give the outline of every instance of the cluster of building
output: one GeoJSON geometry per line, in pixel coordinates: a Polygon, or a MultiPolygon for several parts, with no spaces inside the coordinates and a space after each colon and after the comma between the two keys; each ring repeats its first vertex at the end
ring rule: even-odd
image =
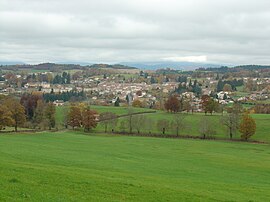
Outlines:
{"type": "MultiPolygon", "coordinates": [[[[9,94],[13,93],[16,94],[29,93],[37,91],[44,93],[59,93],[71,91],[76,91],[78,92],[83,91],[86,93],[88,100],[98,104],[107,105],[114,104],[118,99],[122,103],[131,104],[135,100],[140,100],[147,107],[151,107],[160,100],[166,98],[170,93],[175,91],[179,87],[179,82],[173,82],[169,81],[161,83],[132,82],[117,78],[117,76],[111,75],[110,77],[101,75],[89,77],[83,77],[75,80],[71,80],[70,84],[54,84],[42,81],[37,82],[30,81],[22,85],[21,81],[27,77],[27,75],[17,75],[12,80],[18,80],[17,85],[12,84],[8,79],[4,80],[0,80],[0,93],[5,94],[9,94]]],[[[266,87],[259,91],[253,91],[246,95],[235,98],[234,93],[229,91],[222,91],[217,93],[215,98],[219,103],[224,105],[232,103],[235,101],[252,101],[269,99],[270,85],[270,79],[266,78],[260,79],[256,78],[252,78],[252,81],[257,85],[268,84],[266,87]]],[[[210,78],[205,78],[201,85],[202,94],[212,95],[213,91],[217,85],[217,80],[209,77],[210,78]]],[[[189,99],[194,111],[201,111],[201,99],[196,96],[194,92],[183,92],[182,96],[189,99]]],[[[64,101],[56,100],[54,105],[62,105],[64,101]]],[[[247,83],[251,78],[243,78],[244,82],[247,83]]],[[[188,85],[188,81],[187,83],[184,85],[188,85]]]]}

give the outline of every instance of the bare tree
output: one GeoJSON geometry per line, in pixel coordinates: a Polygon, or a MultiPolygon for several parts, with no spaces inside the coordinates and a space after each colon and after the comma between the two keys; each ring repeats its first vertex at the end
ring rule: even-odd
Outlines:
{"type": "Polygon", "coordinates": [[[146,119],[145,115],[136,115],[132,117],[132,128],[133,128],[137,131],[138,135],[140,132],[144,127],[147,123],[146,124],[146,119]]]}
{"type": "Polygon", "coordinates": [[[128,120],[127,124],[128,123],[129,132],[131,135],[132,131],[132,127],[133,115],[134,111],[130,106],[128,109],[128,117],[127,122],[128,120]]]}
{"type": "Polygon", "coordinates": [[[128,122],[127,119],[123,119],[120,121],[119,130],[120,128],[120,132],[125,133],[128,126],[128,122]]]}
{"type": "Polygon", "coordinates": [[[234,134],[235,135],[237,131],[239,128],[240,121],[240,117],[238,113],[237,113],[231,112],[233,113],[229,113],[221,118],[221,123],[227,128],[230,138],[231,140],[234,134]]]}
{"type": "Polygon", "coordinates": [[[149,133],[150,135],[151,133],[151,132],[153,129],[154,122],[151,118],[147,117],[144,118],[146,118],[144,127],[145,131],[149,133]]]}
{"type": "Polygon", "coordinates": [[[49,126],[49,130],[51,130],[51,128],[55,127],[55,115],[56,109],[53,103],[49,102],[50,103],[46,104],[46,106],[44,110],[44,117],[48,120],[49,126]]]}
{"type": "Polygon", "coordinates": [[[103,112],[105,113],[101,113],[99,119],[101,122],[100,121],[101,125],[105,126],[104,127],[105,133],[107,132],[108,127],[112,129],[114,129],[117,124],[118,118],[117,120],[117,115],[111,112],[103,112]]]}
{"type": "Polygon", "coordinates": [[[157,125],[157,129],[163,132],[161,133],[164,135],[166,133],[166,129],[168,129],[170,124],[168,120],[164,119],[160,119],[162,120],[158,120],[157,125]]]}
{"type": "Polygon", "coordinates": [[[67,109],[65,105],[64,108],[65,106],[65,110],[63,110],[63,118],[64,116],[62,123],[62,124],[66,130],[68,127],[68,115],[69,111],[67,109]]]}
{"type": "Polygon", "coordinates": [[[227,115],[221,118],[221,123],[227,128],[230,138],[231,140],[233,136],[234,135],[238,132],[237,131],[239,128],[241,116],[243,110],[242,106],[238,103],[234,103],[232,107],[227,109],[227,115]]]}
{"type": "Polygon", "coordinates": [[[171,129],[176,132],[177,136],[178,136],[180,131],[184,129],[187,125],[186,120],[185,120],[187,115],[182,113],[177,113],[174,115],[174,119],[171,122],[171,129]]]}
{"type": "Polygon", "coordinates": [[[187,98],[183,100],[183,110],[184,110],[188,113],[192,110],[191,101],[191,100],[187,98]]]}
{"type": "Polygon", "coordinates": [[[199,130],[200,134],[203,136],[204,140],[205,138],[216,134],[216,132],[214,128],[214,124],[208,119],[204,117],[202,118],[201,119],[199,126],[199,130]]]}

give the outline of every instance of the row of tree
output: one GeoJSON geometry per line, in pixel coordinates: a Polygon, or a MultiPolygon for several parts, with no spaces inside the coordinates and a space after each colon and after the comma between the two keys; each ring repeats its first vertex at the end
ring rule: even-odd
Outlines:
{"type": "MultiPolygon", "coordinates": [[[[240,105],[236,104],[231,108],[226,115],[221,116],[220,121],[223,126],[227,128],[228,134],[231,140],[238,132],[238,130],[241,134],[241,139],[246,140],[250,138],[251,136],[255,134],[256,130],[256,123],[254,119],[253,119],[248,112],[244,112],[240,105]]],[[[125,132],[134,133],[133,128],[138,133],[143,130],[143,131],[147,131],[147,129],[150,134],[153,129],[154,122],[150,119],[144,115],[132,115],[132,113],[129,113],[128,117],[121,120],[119,128],[121,132],[125,132]]],[[[178,136],[184,130],[190,127],[188,121],[186,120],[187,114],[183,113],[175,113],[173,118],[171,121],[167,119],[161,119],[156,122],[156,129],[164,134],[168,131],[170,131],[178,136]]],[[[202,136],[204,138],[215,135],[216,133],[216,125],[210,119],[202,118],[199,124],[199,132],[202,136]]],[[[116,123],[114,122],[112,125],[116,123]]]]}
{"type": "Polygon", "coordinates": [[[58,93],[54,93],[52,89],[52,91],[51,93],[47,93],[43,94],[43,99],[47,102],[54,102],[56,100],[63,100],[64,102],[69,101],[82,101],[86,99],[86,95],[83,90],[79,92],[77,91],[70,91],[58,93]]]}
{"type": "MultiPolygon", "coordinates": [[[[153,133],[155,128],[159,131],[164,135],[169,131],[174,134],[179,135],[186,129],[190,127],[189,123],[186,119],[188,115],[183,113],[175,113],[172,120],[164,119],[159,119],[156,123],[148,117],[144,115],[132,115],[132,113],[125,118],[118,119],[116,118],[109,119],[105,122],[100,122],[105,128],[105,132],[107,132],[107,127],[109,126],[113,133],[118,122],[118,128],[120,132],[129,133],[141,133],[141,131],[148,132],[149,134],[153,133]]],[[[246,140],[256,133],[256,124],[254,119],[247,113],[242,113],[234,111],[221,117],[220,121],[223,126],[227,129],[230,140],[236,135],[238,131],[241,133],[241,139],[246,140]]],[[[201,118],[198,129],[200,134],[203,138],[210,137],[216,135],[216,124],[209,119],[201,118]]],[[[110,116],[115,118],[115,115],[110,116]]]]}
{"type": "MultiPolygon", "coordinates": [[[[141,115],[137,115],[132,108],[128,108],[128,113],[121,118],[112,112],[107,112],[99,114],[88,105],[84,103],[72,103],[66,113],[65,118],[65,125],[74,128],[84,128],[85,131],[89,131],[97,126],[98,122],[103,126],[105,132],[115,132],[116,125],[120,132],[137,133],[141,133],[141,131],[152,133],[155,123],[149,116],[141,115]]],[[[5,126],[13,126],[16,132],[19,126],[25,126],[26,123],[31,123],[31,128],[47,129],[51,129],[55,127],[55,107],[51,102],[47,103],[38,95],[24,94],[20,100],[13,97],[0,97],[0,127],[1,131],[5,126]]],[[[241,105],[233,104],[235,105],[227,110],[228,113],[221,118],[221,123],[227,128],[230,138],[234,137],[238,130],[242,134],[241,138],[246,140],[255,134],[256,128],[255,120],[247,113],[243,111],[241,105]]],[[[171,131],[178,136],[188,125],[186,120],[187,114],[174,112],[174,118],[170,121],[166,119],[161,119],[156,122],[156,128],[163,134],[167,133],[167,131],[171,131]]],[[[209,119],[202,118],[199,128],[199,132],[204,137],[215,135],[215,128],[213,123],[209,122],[209,119]]]]}
{"type": "MultiPolygon", "coordinates": [[[[129,133],[137,133],[146,132],[151,134],[155,129],[155,125],[157,130],[161,133],[165,135],[169,131],[170,131],[178,136],[185,129],[189,127],[189,125],[186,119],[188,115],[185,113],[174,113],[172,120],[164,119],[160,119],[155,123],[150,117],[143,114],[138,115],[134,112],[132,108],[129,108],[127,114],[119,117],[115,114],[111,112],[106,112],[99,114],[94,110],[91,110],[90,107],[82,103],[78,104],[71,104],[68,111],[67,116],[66,122],[67,126],[71,126],[73,129],[78,128],[84,128],[86,132],[96,127],[99,122],[104,128],[104,132],[115,132],[118,128],[118,132],[129,133]]],[[[240,104],[236,104],[228,110],[228,113],[221,117],[220,121],[227,129],[229,136],[231,139],[235,136],[238,131],[241,133],[241,138],[245,140],[249,139],[253,135],[255,134],[256,129],[256,125],[255,121],[248,113],[243,111],[243,109],[240,104]]],[[[199,133],[205,138],[216,134],[215,126],[217,126],[208,119],[202,118],[199,124],[199,133]]]]}
{"type": "MultiPolygon", "coordinates": [[[[173,113],[185,111],[189,112],[194,110],[194,106],[192,106],[191,98],[185,97],[183,97],[183,96],[179,98],[175,95],[171,95],[166,101],[164,105],[165,109],[169,112],[173,112],[173,113]]],[[[207,95],[203,95],[201,98],[201,100],[202,110],[203,110],[205,114],[210,113],[212,116],[213,112],[223,111],[221,110],[222,106],[214,99],[207,95]]]]}
{"type": "MultiPolygon", "coordinates": [[[[180,83],[176,89],[175,92],[179,94],[181,94],[185,92],[193,92],[196,96],[200,96],[202,92],[202,90],[201,85],[197,82],[196,78],[192,84],[192,82],[190,78],[188,85],[185,83],[180,83]]],[[[182,78],[184,77],[179,77],[182,78]]]]}
{"type": "Polygon", "coordinates": [[[252,109],[256,112],[254,113],[263,114],[270,114],[270,104],[258,104],[252,109]]]}
{"type": "Polygon", "coordinates": [[[0,75],[0,81],[7,81],[5,82],[9,85],[14,85],[17,87],[22,87],[26,84],[30,82],[46,82],[56,84],[70,84],[71,82],[71,77],[70,73],[64,72],[62,74],[58,74],[55,76],[51,73],[36,73],[25,75],[26,74],[22,72],[20,73],[21,77],[17,77],[17,74],[15,73],[9,72],[4,75],[5,76],[0,75]]]}
{"type": "Polygon", "coordinates": [[[217,86],[216,92],[217,90],[217,92],[224,91],[235,91],[237,90],[236,87],[239,87],[244,85],[243,79],[237,80],[238,79],[230,80],[223,80],[219,79],[217,86]]]}
{"type": "Polygon", "coordinates": [[[69,73],[65,72],[63,72],[62,75],[57,74],[54,78],[52,82],[54,84],[70,84],[71,80],[71,75],[69,73]]]}
{"type": "MultiPolygon", "coordinates": [[[[34,74],[30,74],[26,76],[26,80],[22,83],[26,83],[25,84],[29,82],[45,82],[52,83],[53,79],[53,74],[51,73],[32,73],[34,74]]],[[[24,76],[23,74],[20,76],[24,76]]]]}

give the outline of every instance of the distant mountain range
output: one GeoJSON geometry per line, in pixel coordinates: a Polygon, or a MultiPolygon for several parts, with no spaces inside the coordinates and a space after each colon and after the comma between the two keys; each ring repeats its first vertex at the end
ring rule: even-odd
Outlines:
{"type": "MultiPolygon", "coordinates": [[[[120,62],[120,63],[104,65],[104,66],[108,66],[108,68],[112,67],[116,67],[119,66],[119,68],[128,67],[134,67],[139,69],[148,70],[153,70],[165,68],[169,68],[179,70],[194,70],[200,68],[218,68],[222,66],[221,64],[208,64],[204,63],[184,62],[172,62],[159,61],[155,62],[120,62]]],[[[68,64],[84,66],[95,66],[95,67],[99,65],[102,66],[102,64],[98,64],[87,62],[57,62],[56,64],[63,65],[68,64]]],[[[17,61],[7,61],[9,62],[0,61],[0,65],[26,65],[26,63],[17,61]]],[[[44,64],[53,64],[55,63],[41,63],[44,64]]],[[[39,66],[37,65],[32,65],[35,66],[39,66]]]]}
{"type": "Polygon", "coordinates": [[[69,70],[67,69],[75,69],[96,68],[100,68],[123,69],[134,69],[151,70],[164,69],[168,68],[176,70],[191,71],[198,69],[206,71],[237,71],[237,69],[245,69],[249,70],[254,69],[261,69],[270,68],[270,65],[250,65],[234,66],[230,65],[218,64],[208,64],[204,63],[186,62],[168,62],[164,61],[150,62],[123,62],[115,64],[101,64],[82,62],[68,62],[46,63],[34,64],[30,65],[23,62],[15,61],[0,61],[0,65],[7,66],[3,68],[12,69],[16,68],[35,69],[43,69],[52,71],[57,68],[69,70]]]}
{"type": "Polygon", "coordinates": [[[186,62],[171,62],[159,61],[157,62],[121,62],[120,64],[128,66],[136,67],[136,68],[148,70],[154,70],[158,69],[169,68],[179,70],[186,70],[186,71],[190,70],[194,70],[200,68],[218,68],[224,65],[220,64],[208,64],[204,63],[186,62]]]}
{"type": "Polygon", "coordinates": [[[22,69],[29,69],[44,70],[53,71],[59,69],[66,70],[79,69],[96,68],[100,68],[119,69],[137,69],[136,67],[132,67],[120,64],[93,64],[89,65],[73,64],[67,63],[69,64],[59,63],[43,63],[31,65],[29,64],[20,64],[16,62],[1,63],[0,61],[0,65],[2,65],[2,68],[5,69],[9,70],[22,69]]]}

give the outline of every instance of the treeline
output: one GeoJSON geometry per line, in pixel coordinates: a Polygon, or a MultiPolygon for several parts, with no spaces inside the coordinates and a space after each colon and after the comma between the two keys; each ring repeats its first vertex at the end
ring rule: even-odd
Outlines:
{"type": "Polygon", "coordinates": [[[24,107],[27,121],[26,125],[28,128],[49,129],[55,128],[56,124],[55,119],[56,108],[52,102],[45,102],[42,96],[38,94],[23,94],[20,100],[20,104],[24,107]]]}
{"type": "Polygon", "coordinates": [[[181,70],[177,70],[168,68],[163,69],[165,68],[161,69],[157,69],[156,72],[158,74],[164,74],[162,75],[169,74],[178,74],[182,72],[181,70]]]}
{"type": "MultiPolygon", "coordinates": [[[[190,97],[179,96],[175,95],[171,95],[166,101],[164,104],[165,109],[169,112],[173,112],[173,113],[186,111],[187,113],[192,112],[193,112],[194,108],[190,97]]],[[[223,112],[223,106],[220,104],[213,98],[207,95],[203,95],[201,98],[201,103],[200,103],[205,114],[210,113],[212,116],[213,112],[223,112]]]]}
{"type": "Polygon", "coordinates": [[[44,82],[54,84],[70,84],[71,82],[71,76],[69,73],[65,72],[64,72],[60,75],[61,74],[57,74],[55,77],[51,72],[43,73],[35,73],[27,75],[24,73],[20,73],[21,77],[17,77],[16,73],[8,72],[3,76],[0,76],[0,81],[6,81],[7,84],[19,87],[23,87],[26,85],[24,84],[35,82],[44,82]]]}
{"type": "Polygon", "coordinates": [[[27,75],[25,83],[30,82],[46,82],[51,83],[53,79],[53,74],[49,73],[35,73],[27,75]]]}
{"type": "Polygon", "coordinates": [[[18,71],[26,69],[41,70],[47,70],[52,72],[56,72],[60,70],[67,70],[80,69],[84,68],[82,66],[74,64],[64,64],[46,63],[40,63],[42,64],[32,65],[27,64],[17,65],[1,65],[1,69],[6,70],[14,71],[18,71]]]}
{"type": "Polygon", "coordinates": [[[243,79],[238,79],[240,80],[235,79],[231,80],[224,80],[224,81],[220,79],[219,80],[217,86],[216,92],[217,90],[217,92],[224,91],[235,91],[237,90],[236,87],[239,87],[244,85],[244,83],[243,79]]]}
{"type": "MultiPolygon", "coordinates": [[[[184,113],[178,113],[180,112],[173,113],[173,117],[171,120],[165,119],[160,119],[155,122],[150,118],[144,115],[134,115],[129,110],[127,118],[122,119],[121,117],[118,129],[121,133],[136,133],[140,134],[143,130],[144,134],[146,132],[151,135],[153,133],[154,125],[159,134],[165,135],[169,133],[174,134],[177,136],[181,135],[185,129],[187,129],[191,126],[187,119],[188,115],[184,113]]],[[[254,119],[250,116],[248,112],[245,112],[241,106],[236,103],[233,107],[229,108],[226,115],[221,116],[220,121],[221,126],[225,127],[231,140],[239,131],[241,134],[241,139],[248,140],[251,136],[255,134],[256,130],[256,123],[254,119]]],[[[216,135],[216,123],[214,123],[210,120],[202,117],[198,124],[198,131],[202,138],[210,138],[216,135]]],[[[111,123],[112,131],[114,131],[115,122],[111,123]]]]}
{"type": "Polygon", "coordinates": [[[71,80],[71,75],[67,72],[63,72],[61,75],[57,74],[54,78],[52,73],[34,73],[26,76],[26,82],[46,82],[56,84],[70,84],[71,80]]]}
{"type": "Polygon", "coordinates": [[[240,65],[242,66],[237,66],[233,67],[223,66],[216,68],[200,68],[195,70],[198,71],[204,71],[217,72],[221,73],[234,72],[245,70],[254,70],[269,69],[270,67],[269,65],[240,65]]]}
{"type": "Polygon", "coordinates": [[[253,109],[255,113],[260,114],[270,114],[270,104],[258,104],[253,108],[251,109],[253,109]]]}
{"type": "MultiPolygon", "coordinates": [[[[184,129],[188,129],[190,123],[187,120],[187,113],[178,112],[178,108],[170,109],[173,118],[169,120],[162,118],[156,121],[143,114],[137,115],[132,108],[128,108],[126,116],[120,118],[115,114],[111,112],[105,112],[100,114],[85,103],[77,103],[71,103],[63,113],[64,118],[63,123],[66,128],[70,127],[73,129],[84,129],[84,131],[90,131],[97,127],[98,123],[104,127],[104,132],[138,134],[153,134],[159,131],[159,134],[167,135],[169,132],[178,136],[183,133],[184,129]]],[[[9,96],[0,98],[0,130],[4,129],[7,126],[13,126],[15,131],[17,131],[19,127],[24,127],[36,129],[51,129],[56,127],[55,120],[55,107],[51,102],[46,103],[40,95],[30,94],[25,94],[19,99],[9,96]]],[[[231,140],[236,134],[238,130],[241,134],[241,139],[246,140],[256,133],[256,124],[254,119],[238,104],[234,104],[233,107],[227,109],[227,114],[223,115],[220,120],[221,124],[226,127],[231,140]]],[[[213,137],[216,133],[216,123],[211,122],[209,119],[202,117],[199,123],[198,130],[200,135],[204,138],[213,137]]],[[[179,103],[176,97],[171,97],[171,103],[173,106],[179,103]]],[[[214,103],[207,98],[205,98],[205,102],[209,104],[207,108],[214,103]]]]}
{"type": "Polygon", "coordinates": [[[58,73],[54,78],[52,82],[54,84],[70,84],[71,78],[70,74],[66,72],[63,72],[62,75],[58,75],[58,73]]]}
{"type": "Polygon", "coordinates": [[[38,129],[47,129],[45,128],[51,129],[55,127],[55,106],[51,102],[47,103],[43,100],[41,96],[30,94],[25,94],[19,99],[9,96],[2,96],[0,99],[0,130],[4,130],[6,126],[12,126],[17,133],[18,127],[38,129]]]}
{"type": "MultiPolygon", "coordinates": [[[[221,120],[222,124],[226,127],[229,133],[231,140],[233,136],[239,130],[242,134],[242,139],[247,139],[251,137],[255,133],[256,129],[256,125],[255,121],[248,113],[248,112],[243,109],[242,105],[238,103],[234,103],[233,107],[227,107],[227,114],[223,116],[221,120]],[[241,119],[241,124],[240,122],[241,119]]],[[[175,95],[169,97],[165,103],[165,109],[169,112],[176,113],[184,111],[188,112],[193,111],[193,107],[190,103],[189,99],[181,97],[180,99],[175,95]]],[[[223,113],[224,107],[220,104],[214,99],[207,95],[203,95],[201,99],[202,110],[204,111],[205,115],[208,113],[213,114],[213,112],[222,112],[223,113]]],[[[200,133],[204,134],[204,137],[210,134],[215,134],[214,128],[204,119],[202,119],[202,123],[200,127],[200,133]]],[[[158,123],[158,125],[163,125],[163,132],[164,134],[166,124],[166,120],[164,120],[163,123],[158,123]]],[[[268,111],[261,107],[255,106],[255,111],[260,109],[260,110],[268,111]]],[[[180,121],[178,116],[176,116],[174,119],[180,121]]],[[[266,109],[270,109],[270,107],[266,109]]]]}
{"type": "Polygon", "coordinates": [[[132,67],[124,65],[118,64],[111,65],[107,64],[94,64],[87,67],[92,68],[103,68],[118,69],[137,69],[136,67],[132,67]]]}
{"type": "Polygon", "coordinates": [[[184,77],[178,77],[178,81],[180,82],[177,88],[176,88],[175,92],[181,94],[185,92],[191,92],[195,93],[196,96],[200,96],[202,92],[201,84],[198,83],[196,79],[195,79],[193,83],[192,82],[190,78],[188,85],[186,84],[187,80],[187,78],[183,76],[184,77]]]}
{"type": "Polygon", "coordinates": [[[78,91],[80,92],[74,91],[70,91],[58,93],[54,93],[52,89],[52,92],[50,93],[44,93],[43,95],[43,99],[47,102],[53,102],[57,100],[63,100],[64,102],[69,101],[74,101],[72,102],[78,101],[82,101],[86,99],[86,95],[84,91],[78,91]]]}
{"type": "Polygon", "coordinates": [[[240,66],[235,66],[234,68],[238,69],[253,70],[265,69],[269,69],[270,67],[270,65],[242,65],[240,66]]]}
{"type": "Polygon", "coordinates": [[[72,70],[76,69],[80,70],[84,70],[88,68],[102,68],[121,69],[137,69],[137,68],[124,65],[116,64],[112,65],[106,64],[96,64],[83,66],[78,64],[64,64],[46,63],[40,63],[42,64],[32,65],[27,64],[15,65],[0,65],[0,68],[4,70],[8,70],[15,71],[27,69],[42,70],[46,70],[50,71],[55,72],[66,70],[72,70]]]}
{"type": "Polygon", "coordinates": [[[203,71],[210,72],[215,72],[224,73],[229,72],[233,72],[237,71],[233,68],[231,68],[226,66],[222,66],[220,67],[216,67],[200,68],[199,68],[194,71],[203,72],[203,71]]]}
{"type": "MultiPolygon", "coordinates": [[[[191,123],[187,120],[188,114],[175,111],[171,111],[173,118],[169,120],[164,118],[158,120],[154,120],[150,117],[144,114],[136,114],[133,108],[128,108],[126,116],[118,116],[111,112],[106,112],[99,114],[89,106],[84,103],[72,103],[66,111],[64,124],[66,128],[70,127],[73,129],[80,129],[82,128],[86,131],[96,128],[99,123],[104,128],[104,132],[114,133],[135,134],[142,134],[151,136],[153,134],[160,134],[165,135],[174,134],[177,136],[184,135],[184,130],[189,128],[191,123]]],[[[236,136],[237,132],[241,132],[241,139],[248,140],[251,136],[255,134],[256,128],[256,121],[238,104],[234,104],[233,106],[227,109],[227,113],[220,117],[220,124],[227,129],[228,134],[231,139],[236,136]]],[[[210,138],[216,135],[216,123],[213,123],[209,118],[202,117],[198,124],[198,131],[202,138],[210,138]]]]}

